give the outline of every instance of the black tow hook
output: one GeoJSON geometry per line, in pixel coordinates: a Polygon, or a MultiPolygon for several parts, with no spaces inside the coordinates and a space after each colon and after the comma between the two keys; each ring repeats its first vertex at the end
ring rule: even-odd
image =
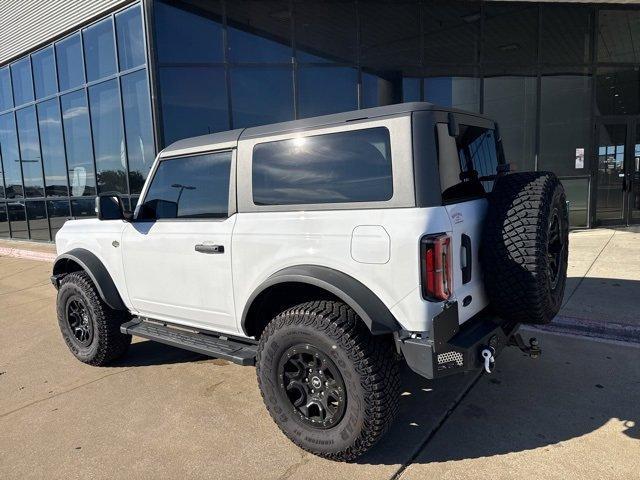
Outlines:
{"type": "Polygon", "coordinates": [[[541,356],[542,352],[537,339],[533,337],[529,339],[529,345],[526,345],[522,337],[519,333],[515,333],[509,337],[509,346],[514,346],[520,349],[523,353],[527,354],[531,358],[537,358],[541,356]]]}

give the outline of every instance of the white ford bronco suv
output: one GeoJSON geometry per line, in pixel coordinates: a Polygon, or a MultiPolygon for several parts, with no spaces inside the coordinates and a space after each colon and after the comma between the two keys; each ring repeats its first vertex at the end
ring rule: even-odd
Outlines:
{"type": "Polygon", "coordinates": [[[521,324],[547,324],[558,311],[565,286],[568,248],[568,221],[564,189],[554,174],[542,172],[509,173],[496,123],[482,116],[423,103],[407,103],[200,136],[176,142],[158,154],[134,212],[126,211],[119,196],[105,193],[96,198],[97,219],[66,222],[56,237],[57,253],[52,280],[57,289],[57,314],[64,341],[79,361],[102,366],[124,355],[134,335],[245,365],[256,365],[259,386],[268,411],[284,433],[304,450],[332,459],[351,461],[371,448],[387,430],[398,408],[400,360],[428,379],[484,368],[490,372],[501,349],[512,344],[535,357],[540,351],[535,341],[525,344],[516,331],[521,324]]]}

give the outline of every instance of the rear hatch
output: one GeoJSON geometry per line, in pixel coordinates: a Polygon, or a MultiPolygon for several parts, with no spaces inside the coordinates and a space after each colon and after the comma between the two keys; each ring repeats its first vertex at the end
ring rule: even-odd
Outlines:
{"type": "Polygon", "coordinates": [[[464,124],[464,120],[453,128],[448,123],[436,123],[436,130],[438,149],[438,160],[442,198],[451,223],[450,251],[451,255],[451,297],[458,302],[459,322],[462,324],[488,305],[488,300],[485,293],[479,255],[484,220],[488,206],[487,195],[492,189],[497,167],[502,158],[501,146],[494,129],[472,124],[464,124]]]}

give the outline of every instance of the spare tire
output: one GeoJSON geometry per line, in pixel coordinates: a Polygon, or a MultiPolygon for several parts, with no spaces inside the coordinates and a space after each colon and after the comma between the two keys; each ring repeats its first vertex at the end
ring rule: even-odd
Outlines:
{"type": "Polygon", "coordinates": [[[484,277],[485,288],[492,308],[506,321],[531,324],[548,324],[560,309],[566,282],[568,247],[568,216],[565,193],[562,184],[552,172],[522,172],[498,177],[489,196],[489,207],[484,227],[480,256],[484,277]]]}

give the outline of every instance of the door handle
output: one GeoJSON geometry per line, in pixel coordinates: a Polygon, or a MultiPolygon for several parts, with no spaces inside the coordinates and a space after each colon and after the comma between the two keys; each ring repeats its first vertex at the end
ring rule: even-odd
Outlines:
{"type": "Polygon", "coordinates": [[[195,251],[200,253],[215,254],[220,254],[224,253],[224,246],[222,245],[199,244],[198,244],[196,245],[195,246],[195,251]]]}

